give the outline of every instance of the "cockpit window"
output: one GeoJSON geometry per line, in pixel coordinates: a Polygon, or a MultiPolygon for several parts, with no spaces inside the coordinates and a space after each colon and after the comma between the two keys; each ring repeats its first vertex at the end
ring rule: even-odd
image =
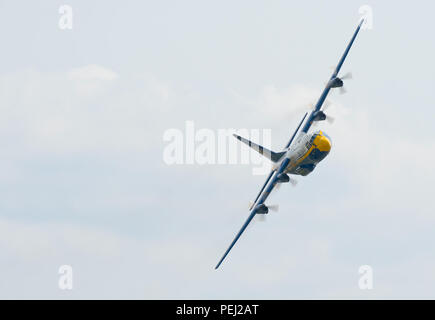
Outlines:
{"type": "Polygon", "coordinates": [[[318,136],[318,133],[317,132],[313,134],[310,139],[309,143],[312,144],[317,136],[318,136]]]}

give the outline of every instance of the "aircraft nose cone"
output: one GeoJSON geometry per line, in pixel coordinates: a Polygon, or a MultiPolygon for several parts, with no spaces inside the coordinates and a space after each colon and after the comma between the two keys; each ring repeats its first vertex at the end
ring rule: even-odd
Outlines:
{"type": "Polygon", "coordinates": [[[329,152],[331,148],[331,143],[330,139],[325,136],[322,136],[320,139],[320,140],[317,145],[317,146],[320,151],[324,151],[329,152]]]}

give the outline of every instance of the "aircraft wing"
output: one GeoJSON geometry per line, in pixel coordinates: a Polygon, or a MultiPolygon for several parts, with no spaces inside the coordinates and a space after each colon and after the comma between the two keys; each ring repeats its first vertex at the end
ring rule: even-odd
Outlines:
{"type": "Polygon", "coordinates": [[[361,19],[361,20],[343,54],[330,79],[326,85],[318,101],[315,106],[302,130],[305,134],[310,128],[314,120],[315,122],[322,114],[321,108],[331,88],[338,87],[342,86],[342,80],[337,76],[344,62],[363,23],[365,19],[361,19]]]}
{"type": "MultiPolygon", "coordinates": [[[[240,230],[219,262],[215,268],[216,269],[218,268],[240,237],[254,217],[257,213],[258,208],[264,203],[275,186],[276,185],[278,176],[283,172],[291,159],[285,158],[281,163],[277,170],[272,170],[269,175],[262,187],[255,200],[250,208],[250,214],[240,230]]],[[[306,112],[286,146],[286,149],[290,146],[300,128],[306,117],[307,113],[306,112]]]]}
{"type": "Polygon", "coordinates": [[[266,185],[259,197],[258,201],[251,211],[249,216],[236,236],[230,245],[217,265],[216,265],[215,269],[219,268],[219,267],[228,254],[235,244],[247,227],[257,213],[260,206],[264,203],[275,186],[277,182],[278,177],[285,169],[291,159],[285,158],[281,163],[279,167],[276,171],[272,171],[269,179],[270,181],[266,181],[266,185]]]}

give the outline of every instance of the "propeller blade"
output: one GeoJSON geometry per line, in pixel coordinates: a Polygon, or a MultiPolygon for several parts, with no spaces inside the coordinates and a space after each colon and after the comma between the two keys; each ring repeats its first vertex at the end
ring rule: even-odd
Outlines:
{"type": "Polygon", "coordinates": [[[351,72],[347,72],[346,74],[339,78],[342,80],[348,79],[352,79],[352,74],[351,72]]]}
{"type": "Polygon", "coordinates": [[[258,214],[257,217],[258,215],[257,221],[261,222],[265,222],[267,220],[266,215],[267,214],[258,214]]]}
{"type": "Polygon", "coordinates": [[[335,120],[335,118],[331,116],[327,115],[326,114],[326,119],[328,122],[328,123],[332,124],[335,120]]]}
{"type": "Polygon", "coordinates": [[[341,88],[340,86],[340,94],[345,94],[347,91],[344,87],[343,85],[341,88]]]}
{"type": "Polygon", "coordinates": [[[311,102],[311,103],[306,104],[305,107],[307,107],[311,110],[314,110],[315,108],[315,104],[311,102]]]}
{"type": "Polygon", "coordinates": [[[293,185],[291,186],[296,186],[298,182],[296,179],[292,178],[291,177],[289,182],[293,185]]]}
{"type": "Polygon", "coordinates": [[[269,205],[267,206],[269,210],[276,212],[279,210],[279,205],[269,205]]]}

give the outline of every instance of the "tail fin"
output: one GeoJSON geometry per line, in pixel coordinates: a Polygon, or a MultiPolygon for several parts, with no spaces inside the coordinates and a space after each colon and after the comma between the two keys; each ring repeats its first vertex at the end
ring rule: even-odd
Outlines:
{"type": "Polygon", "coordinates": [[[286,152],[279,152],[277,153],[267,149],[260,145],[254,143],[238,135],[234,134],[233,135],[233,136],[253,149],[270,160],[277,163],[286,152]]]}

